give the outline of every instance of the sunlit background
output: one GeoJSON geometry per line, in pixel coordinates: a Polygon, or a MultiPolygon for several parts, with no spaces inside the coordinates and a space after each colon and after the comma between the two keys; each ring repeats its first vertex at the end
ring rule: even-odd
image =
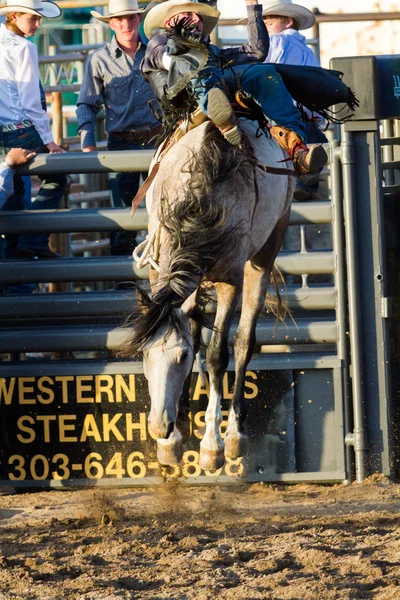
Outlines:
{"type": "MultiPolygon", "coordinates": [[[[322,66],[328,67],[330,58],[337,56],[345,56],[375,54],[387,54],[400,53],[400,12],[399,21],[393,21],[350,23],[333,23],[321,24],[321,43],[320,50],[322,66]]],[[[399,11],[400,3],[392,0],[383,0],[379,2],[375,0],[354,0],[350,2],[346,0],[305,0],[298,3],[310,9],[316,7],[322,12],[330,13],[383,12],[394,12],[399,11]]],[[[223,17],[228,18],[243,17],[246,13],[245,0],[218,0],[218,8],[221,12],[223,17]]],[[[243,36],[243,28],[233,28],[225,33],[229,37],[243,36]]],[[[311,31],[304,31],[305,37],[311,37],[311,31]]]]}

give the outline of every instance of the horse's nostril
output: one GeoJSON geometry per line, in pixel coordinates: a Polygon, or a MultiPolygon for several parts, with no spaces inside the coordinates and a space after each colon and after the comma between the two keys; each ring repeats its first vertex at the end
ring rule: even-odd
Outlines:
{"type": "Polygon", "coordinates": [[[175,423],[171,422],[168,424],[167,431],[165,437],[167,440],[173,431],[174,429],[174,424],[175,423]]]}

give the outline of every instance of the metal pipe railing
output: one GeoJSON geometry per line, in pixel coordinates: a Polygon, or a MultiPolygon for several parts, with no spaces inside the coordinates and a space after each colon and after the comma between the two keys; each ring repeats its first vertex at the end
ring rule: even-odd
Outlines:
{"type": "MultiPolygon", "coordinates": [[[[60,209],[56,211],[44,210],[20,211],[3,211],[2,216],[1,232],[8,234],[17,234],[21,232],[32,233],[45,233],[49,231],[56,233],[87,232],[93,232],[119,230],[123,229],[132,231],[147,229],[148,215],[145,209],[137,209],[133,219],[130,213],[130,209],[104,208],[98,209],[60,209]]],[[[328,206],[318,206],[313,202],[305,202],[292,205],[290,217],[290,225],[317,224],[330,223],[331,213],[330,203],[320,203],[328,206]]],[[[94,192],[81,195],[85,197],[89,195],[99,198],[99,192],[94,192]]]]}
{"type": "MultiPolygon", "coordinates": [[[[129,151],[106,151],[102,152],[78,153],[69,152],[65,154],[39,154],[28,164],[18,168],[18,172],[24,175],[39,175],[83,173],[100,173],[117,172],[148,171],[152,159],[154,154],[154,150],[131,150],[129,151]]],[[[0,156],[0,161],[5,157],[0,156]]]]}
{"type": "MultiPolygon", "coordinates": [[[[70,351],[86,351],[107,349],[113,351],[118,349],[129,334],[129,329],[110,324],[105,325],[74,326],[64,327],[50,326],[1,329],[0,340],[0,353],[41,351],[56,352],[65,350],[70,351]]],[[[256,345],[289,344],[298,343],[311,344],[331,344],[337,341],[337,326],[334,320],[315,321],[307,319],[298,319],[296,325],[291,322],[284,327],[276,329],[274,317],[273,319],[260,321],[256,329],[256,345]]],[[[228,342],[232,345],[239,321],[235,320],[230,330],[228,342]]],[[[202,345],[209,345],[209,330],[202,330],[202,345]]]]}
{"type": "Polygon", "coordinates": [[[134,231],[147,229],[148,219],[148,212],[144,209],[137,209],[133,219],[130,215],[130,209],[106,208],[102,209],[60,209],[56,211],[37,210],[27,211],[8,211],[2,213],[1,233],[16,234],[23,231],[31,233],[44,233],[50,231],[54,233],[91,232],[127,230],[134,231]]]}
{"type": "Polygon", "coordinates": [[[104,46],[105,42],[101,43],[83,44],[66,44],[58,46],[58,51],[62,54],[69,55],[67,54],[75,52],[79,53],[83,52],[86,53],[104,46]]]}
{"type": "MultiPolygon", "coordinates": [[[[16,303],[15,298],[8,296],[0,296],[0,319],[6,319],[12,328],[16,325],[14,319],[49,318],[56,318],[63,319],[74,317],[106,317],[113,316],[121,318],[133,311],[136,304],[136,297],[134,288],[131,290],[113,290],[100,292],[36,294],[33,300],[31,295],[20,295],[16,303]]],[[[318,287],[306,289],[289,285],[279,291],[291,309],[314,310],[335,310],[337,293],[334,287],[318,287]]],[[[215,304],[213,310],[206,308],[207,313],[215,311],[215,304]]],[[[272,295],[275,289],[271,287],[269,291],[272,295]]]]}
{"type": "MultiPolygon", "coordinates": [[[[129,281],[141,279],[148,279],[149,274],[148,268],[138,269],[131,257],[110,257],[106,257],[62,259],[63,260],[42,259],[38,261],[8,261],[0,262],[0,283],[21,283],[34,281],[38,283],[54,282],[83,281],[129,281]]],[[[333,274],[335,267],[335,255],[330,252],[315,252],[309,253],[285,252],[279,254],[276,260],[276,264],[281,271],[286,274],[302,275],[303,273],[314,274],[333,274]]],[[[24,230],[21,226],[20,232],[24,230]]]]}
{"type": "MultiPolygon", "coordinates": [[[[316,19],[317,24],[325,23],[346,22],[361,22],[370,21],[393,20],[400,20],[400,12],[379,12],[357,13],[322,13],[317,9],[313,9],[316,19]]],[[[225,19],[221,18],[218,23],[218,27],[222,27],[243,25],[247,24],[247,18],[235,18],[225,19]]]]}
{"type": "Polygon", "coordinates": [[[346,444],[354,447],[356,467],[356,474],[357,482],[361,483],[365,477],[365,446],[364,413],[362,390],[362,383],[364,376],[362,356],[362,345],[360,309],[361,305],[358,267],[358,254],[357,217],[355,203],[355,192],[354,188],[355,182],[354,172],[355,164],[354,148],[350,133],[342,130],[341,158],[343,173],[343,185],[344,213],[346,225],[346,248],[348,291],[349,301],[348,305],[350,328],[350,340],[352,375],[353,412],[354,424],[354,431],[346,436],[346,444]]]}
{"type": "MultiPolygon", "coordinates": [[[[343,372],[343,387],[342,392],[344,400],[343,412],[344,416],[344,439],[352,432],[352,412],[349,375],[347,326],[347,305],[346,282],[346,262],[344,236],[344,221],[342,195],[343,193],[341,165],[340,161],[341,155],[340,144],[338,140],[334,140],[331,144],[332,151],[331,172],[331,181],[333,216],[333,246],[336,256],[336,267],[334,275],[335,287],[337,291],[336,317],[339,331],[337,348],[337,352],[342,364],[343,372]]],[[[346,444],[346,467],[347,483],[351,482],[354,462],[350,447],[346,444]]]]}
{"type": "Polygon", "coordinates": [[[43,55],[39,57],[39,65],[53,64],[57,64],[69,62],[84,62],[87,57],[83,54],[77,52],[75,53],[66,54],[60,55],[43,55]]]}

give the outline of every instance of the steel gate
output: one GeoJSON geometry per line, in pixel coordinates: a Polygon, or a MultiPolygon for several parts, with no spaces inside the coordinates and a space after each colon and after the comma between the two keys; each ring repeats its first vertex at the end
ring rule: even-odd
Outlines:
{"type": "MultiPolygon", "coordinates": [[[[132,294],[122,289],[97,292],[74,292],[0,298],[1,324],[0,353],[60,352],[59,360],[26,361],[13,360],[0,363],[3,443],[0,480],[16,486],[29,487],[77,485],[130,485],[162,481],[161,476],[177,474],[177,469],[160,471],[155,458],[155,443],[147,426],[148,395],[140,362],[117,361],[112,356],[125,335],[120,318],[132,308],[132,294]],[[93,352],[103,353],[100,359],[94,358],[93,352]]],[[[249,408],[250,460],[245,466],[240,460],[229,463],[217,474],[201,473],[197,463],[199,442],[202,432],[207,386],[195,368],[192,395],[192,436],[184,457],[183,474],[191,483],[237,480],[238,475],[249,481],[336,481],[346,479],[345,456],[346,388],[346,329],[342,209],[340,199],[340,168],[335,141],[330,148],[332,156],[332,200],[293,204],[290,227],[298,231],[298,248],[281,251],[277,265],[295,280],[284,290],[296,320],[275,330],[275,319],[261,318],[257,327],[258,353],[249,365],[246,386],[249,408]],[[333,249],[309,250],[306,243],[306,227],[312,224],[332,226],[333,249]],[[309,278],[317,276],[333,277],[332,283],[311,284],[309,278]]],[[[147,278],[147,271],[137,271],[129,257],[98,257],[0,263],[0,283],[47,282],[116,281],[147,278]]],[[[7,213],[2,218],[2,233],[37,232],[111,231],[123,228],[144,230],[147,220],[145,209],[140,209],[132,220],[127,210],[109,209],[98,210],[68,209],[53,212],[7,213]]],[[[149,158],[142,153],[104,153],[95,158],[79,154],[53,157],[38,157],[29,172],[92,172],[129,169],[133,157],[136,169],[142,170],[149,158]]],[[[223,410],[226,417],[233,366],[231,362],[224,387],[223,410]]],[[[209,332],[203,331],[203,344],[207,345],[209,332]]]]}

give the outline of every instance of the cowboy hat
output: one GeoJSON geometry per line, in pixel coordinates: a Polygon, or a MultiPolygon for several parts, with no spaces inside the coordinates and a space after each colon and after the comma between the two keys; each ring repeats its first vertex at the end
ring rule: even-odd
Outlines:
{"type": "Polygon", "coordinates": [[[16,13],[18,12],[38,15],[40,17],[55,18],[61,15],[61,10],[57,4],[48,0],[8,0],[5,5],[0,6],[0,16],[10,13],[16,13]]]}
{"type": "Polygon", "coordinates": [[[282,0],[278,3],[274,0],[264,0],[263,5],[263,12],[262,14],[264,18],[270,15],[289,17],[293,18],[296,22],[297,25],[300,30],[308,29],[315,24],[315,15],[308,9],[300,5],[292,3],[292,0],[282,0]]]}
{"type": "Polygon", "coordinates": [[[142,14],[148,11],[155,5],[157,0],[154,0],[145,8],[140,9],[137,0],[109,0],[108,8],[109,14],[105,16],[101,14],[96,11],[91,11],[91,15],[95,18],[100,20],[106,22],[113,17],[117,17],[132,14],[142,14]]]}
{"type": "Polygon", "coordinates": [[[147,15],[144,22],[144,30],[147,37],[151,38],[151,31],[156,28],[163,28],[167,20],[180,13],[187,12],[194,12],[202,18],[204,34],[209,35],[215,27],[220,16],[220,12],[208,4],[202,3],[197,0],[168,0],[151,9],[147,15]]]}

